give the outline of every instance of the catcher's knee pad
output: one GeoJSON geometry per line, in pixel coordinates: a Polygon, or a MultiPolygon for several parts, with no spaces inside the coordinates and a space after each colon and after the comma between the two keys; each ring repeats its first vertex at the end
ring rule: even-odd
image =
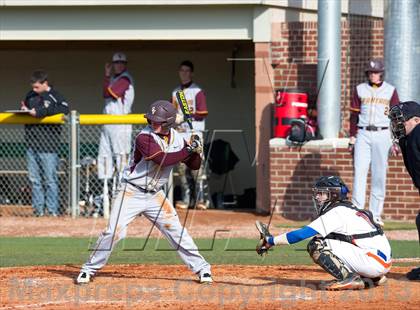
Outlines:
{"type": "Polygon", "coordinates": [[[340,280],[344,279],[348,276],[349,272],[340,258],[335,255],[329,248],[324,239],[315,237],[308,244],[307,249],[310,255],[314,262],[320,266],[331,275],[340,280]]]}
{"type": "Polygon", "coordinates": [[[321,252],[327,247],[327,245],[324,239],[316,237],[315,237],[308,243],[307,248],[307,250],[312,259],[317,263],[317,261],[321,252]]]}

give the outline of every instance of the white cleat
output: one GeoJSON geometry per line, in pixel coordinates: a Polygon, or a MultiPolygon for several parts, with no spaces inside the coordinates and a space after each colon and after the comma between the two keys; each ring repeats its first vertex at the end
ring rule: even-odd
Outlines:
{"type": "Polygon", "coordinates": [[[188,209],[189,205],[185,203],[182,201],[177,201],[175,205],[176,210],[177,209],[184,210],[188,209]]]}
{"type": "Polygon", "coordinates": [[[87,284],[91,281],[91,277],[88,273],[84,272],[80,272],[80,273],[77,278],[76,283],[79,284],[87,284]]]}
{"type": "Polygon", "coordinates": [[[213,278],[212,280],[211,274],[207,273],[204,273],[200,275],[200,279],[199,280],[201,284],[209,284],[213,283],[213,278]]]}

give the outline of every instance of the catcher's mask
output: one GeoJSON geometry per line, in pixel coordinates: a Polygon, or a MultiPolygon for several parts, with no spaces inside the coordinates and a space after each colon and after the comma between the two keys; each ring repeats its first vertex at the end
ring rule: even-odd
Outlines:
{"type": "Polygon", "coordinates": [[[420,104],[414,101],[406,101],[392,107],[389,114],[389,118],[391,119],[391,128],[395,139],[401,139],[407,135],[405,127],[405,122],[409,120],[414,117],[420,117],[420,104]]]}
{"type": "Polygon", "coordinates": [[[403,113],[402,106],[401,104],[392,107],[389,113],[389,117],[391,120],[391,128],[394,138],[399,139],[400,139],[406,136],[406,132],[404,124],[406,120],[403,113]]]}
{"type": "Polygon", "coordinates": [[[323,176],[317,180],[312,190],[312,197],[317,214],[321,215],[324,210],[333,203],[337,201],[345,200],[349,191],[348,187],[345,184],[340,177],[334,176],[323,176]],[[324,194],[326,197],[323,201],[321,199],[324,194]]]}
{"type": "Polygon", "coordinates": [[[145,116],[149,124],[152,122],[161,124],[162,128],[169,128],[174,127],[175,123],[176,115],[177,112],[175,108],[169,101],[163,100],[158,100],[150,105],[149,109],[145,116]]]}

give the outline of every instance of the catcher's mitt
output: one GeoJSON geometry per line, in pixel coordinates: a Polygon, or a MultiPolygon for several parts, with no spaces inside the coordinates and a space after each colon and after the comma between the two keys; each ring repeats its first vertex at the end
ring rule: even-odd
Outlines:
{"type": "Polygon", "coordinates": [[[261,223],[260,221],[256,221],[256,227],[260,234],[260,239],[256,247],[256,251],[259,255],[264,256],[272,246],[267,240],[270,237],[272,237],[266,224],[261,223]]]}

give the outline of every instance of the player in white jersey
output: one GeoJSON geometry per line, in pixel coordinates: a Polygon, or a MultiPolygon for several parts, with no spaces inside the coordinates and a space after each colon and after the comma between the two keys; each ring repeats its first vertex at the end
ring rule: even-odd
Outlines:
{"type": "MultiPolygon", "coordinates": [[[[125,115],[131,113],[132,106],[134,99],[134,83],[133,79],[127,70],[127,58],[125,54],[118,52],[113,55],[112,60],[112,64],[107,63],[105,66],[105,73],[103,89],[103,94],[105,101],[105,105],[103,111],[104,114],[113,115],[125,115]]],[[[113,177],[114,161],[119,174],[122,169],[127,163],[127,158],[130,153],[131,147],[131,142],[132,126],[125,124],[120,124],[116,125],[104,125],[101,134],[98,155],[98,175],[99,179],[109,179],[113,177]]]]}
{"type": "MultiPolygon", "coordinates": [[[[205,127],[205,119],[208,114],[205,94],[199,85],[192,81],[194,67],[191,61],[186,60],[181,63],[179,67],[179,77],[182,84],[172,91],[172,101],[175,107],[178,109],[177,120],[178,127],[176,129],[183,136],[185,140],[189,141],[192,134],[197,134],[202,140],[205,127]],[[192,125],[193,129],[191,130],[185,120],[184,116],[176,98],[176,91],[183,90],[188,105],[192,116],[192,125]]],[[[182,209],[188,208],[190,204],[191,193],[190,189],[194,189],[195,205],[196,209],[207,209],[209,204],[208,198],[205,192],[205,188],[207,185],[207,177],[203,167],[194,172],[184,165],[178,165],[178,172],[182,189],[182,200],[176,202],[176,207],[182,209]]]]}
{"type": "Polygon", "coordinates": [[[188,232],[181,224],[172,203],[168,200],[162,188],[167,182],[172,169],[177,163],[182,162],[192,169],[199,169],[201,161],[202,144],[200,140],[194,140],[190,145],[172,128],[175,124],[176,110],[170,102],[161,100],[151,105],[146,116],[149,123],[136,137],[131,157],[130,164],[124,171],[120,187],[113,204],[108,226],[100,236],[88,260],[83,266],[79,275],[75,281],[79,284],[89,283],[93,275],[105,265],[115,245],[126,236],[128,226],[139,214],[143,215],[155,225],[165,236],[187,266],[198,275],[200,283],[212,283],[210,264],[200,255],[197,247],[188,232]]]}
{"type": "Polygon", "coordinates": [[[318,217],[314,221],[300,229],[289,232],[275,237],[271,235],[266,225],[257,221],[257,228],[262,236],[257,248],[257,253],[261,255],[266,253],[273,245],[292,244],[308,238],[313,237],[309,243],[307,249],[314,262],[337,279],[324,286],[326,290],[362,289],[366,286],[381,285],[385,283],[386,279],[385,274],[391,269],[391,250],[390,245],[380,226],[374,222],[373,217],[370,211],[357,209],[347,198],[348,188],[340,178],[335,176],[329,176],[318,179],[313,188],[313,198],[318,217]]]}
{"type": "Polygon", "coordinates": [[[375,221],[381,225],[384,225],[381,217],[385,198],[387,166],[389,153],[396,155],[399,150],[397,146],[392,144],[390,128],[390,122],[388,116],[390,108],[394,105],[399,103],[399,99],[395,87],[384,81],[383,82],[384,67],[382,59],[372,59],[365,71],[368,78],[368,82],[359,84],[354,91],[352,98],[350,110],[350,140],[349,149],[352,153],[354,147],[354,176],[352,202],[359,208],[363,209],[365,205],[366,188],[369,169],[371,169],[371,185],[369,205],[369,209],[373,214],[375,221]]]}

